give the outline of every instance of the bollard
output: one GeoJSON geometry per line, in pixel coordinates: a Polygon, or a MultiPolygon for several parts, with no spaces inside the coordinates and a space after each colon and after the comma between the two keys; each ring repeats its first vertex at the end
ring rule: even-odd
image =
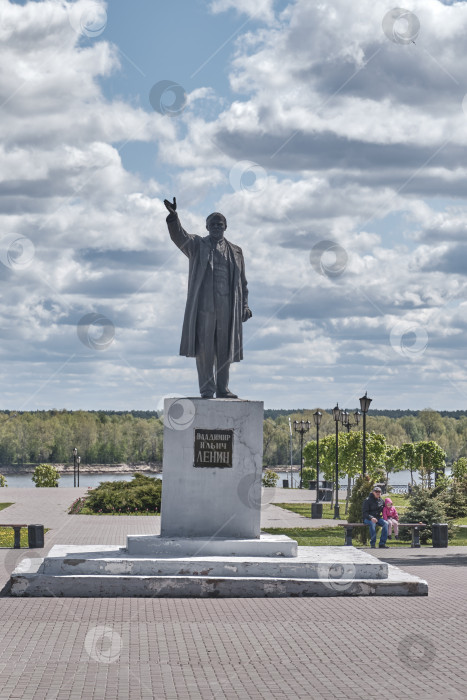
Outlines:
{"type": "Polygon", "coordinates": [[[315,502],[311,504],[311,515],[312,519],[321,519],[322,517],[322,513],[323,507],[322,503],[317,503],[315,502]]]}
{"type": "Polygon", "coordinates": [[[448,547],[448,524],[439,524],[437,523],[432,525],[432,546],[435,548],[443,548],[448,547]]]}
{"type": "Polygon", "coordinates": [[[44,548],[44,525],[28,525],[28,548],[44,548]]]}
{"type": "Polygon", "coordinates": [[[14,548],[20,548],[20,534],[21,526],[17,526],[13,525],[14,535],[14,548]]]}
{"type": "Polygon", "coordinates": [[[289,484],[288,479],[283,479],[283,488],[288,488],[289,486],[289,484]]]}

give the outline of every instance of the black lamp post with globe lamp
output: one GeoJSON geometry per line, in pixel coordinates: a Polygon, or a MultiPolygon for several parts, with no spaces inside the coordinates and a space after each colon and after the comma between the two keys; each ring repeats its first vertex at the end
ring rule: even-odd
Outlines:
{"type": "Polygon", "coordinates": [[[73,450],[73,457],[74,475],[74,487],[76,487],[76,465],[77,451],[78,453],[76,446],[73,450]]]}
{"type": "Polygon", "coordinates": [[[343,427],[346,427],[347,423],[348,423],[350,418],[349,414],[347,410],[343,409],[342,411],[341,409],[340,419],[343,427]]]}
{"type": "Polygon", "coordinates": [[[317,446],[316,459],[316,499],[315,503],[312,503],[312,513],[311,515],[312,519],[318,519],[322,518],[322,505],[319,501],[319,479],[320,475],[319,452],[319,427],[321,422],[322,412],[316,411],[313,415],[314,422],[316,427],[317,434],[316,441],[317,446]]]}
{"type": "Polygon", "coordinates": [[[361,412],[363,413],[363,469],[362,473],[364,477],[366,474],[366,415],[369,409],[372,399],[367,397],[367,392],[365,392],[365,395],[359,399],[360,403],[361,412]]]}
{"type": "MultiPolygon", "coordinates": [[[[346,428],[348,434],[353,426],[358,426],[362,414],[358,410],[353,413],[355,422],[353,423],[350,422],[350,414],[346,411],[343,412],[344,417],[343,424],[346,428]]],[[[351,486],[351,478],[347,475],[348,480],[347,489],[346,513],[347,513],[348,503],[351,486]]]]}
{"type": "Polygon", "coordinates": [[[361,414],[358,410],[354,412],[355,423],[350,423],[350,413],[346,411],[342,411],[341,421],[343,425],[347,430],[347,432],[350,432],[351,428],[359,424],[361,414]]]}
{"type": "Polygon", "coordinates": [[[339,480],[338,469],[338,428],[339,420],[341,420],[342,411],[339,408],[337,403],[336,406],[333,410],[333,417],[335,421],[336,430],[335,435],[335,487],[336,491],[335,495],[334,514],[334,519],[340,519],[340,515],[338,499],[339,480]]]}
{"type": "Polygon", "coordinates": [[[310,428],[310,421],[306,421],[300,420],[302,421],[294,421],[294,430],[300,434],[300,483],[299,488],[302,488],[303,483],[302,480],[303,458],[303,439],[304,433],[308,432],[310,428]]]}

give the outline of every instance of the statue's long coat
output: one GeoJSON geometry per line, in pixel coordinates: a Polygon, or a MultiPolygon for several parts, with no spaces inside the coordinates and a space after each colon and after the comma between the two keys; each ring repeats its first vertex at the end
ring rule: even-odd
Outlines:
{"type": "MultiPolygon", "coordinates": [[[[188,290],[180,348],[180,355],[191,357],[196,357],[196,325],[200,290],[208,262],[211,246],[210,235],[204,237],[188,234],[181,225],[177,214],[170,214],[166,219],[171,239],[189,259],[189,269],[188,290]]],[[[231,318],[229,346],[229,362],[237,362],[243,359],[242,321],[243,311],[248,305],[248,290],[243,256],[241,248],[224,239],[229,248],[231,259],[234,263],[230,281],[231,318]]]]}

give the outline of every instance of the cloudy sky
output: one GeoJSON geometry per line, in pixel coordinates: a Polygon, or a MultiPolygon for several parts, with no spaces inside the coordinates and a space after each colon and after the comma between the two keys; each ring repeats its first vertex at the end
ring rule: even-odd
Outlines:
{"type": "Polygon", "coordinates": [[[162,199],[176,195],[180,218],[187,231],[205,236],[205,216],[215,209],[226,214],[229,239],[243,248],[253,316],[244,326],[244,361],[232,366],[230,388],[245,399],[264,400],[266,408],[353,406],[367,389],[374,408],[465,409],[467,405],[466,329],[467,325],[467,88],[466,65],[467,2],[409,1],[401,9],[386,1],[310,0],[174,0],[170,3],[84,0],[0,1],[0,221],[1,409],[158,409],[165,394],[197,396],[195,360],[178,356],[186,291],[187,261],[168,236],[162,199]]]}

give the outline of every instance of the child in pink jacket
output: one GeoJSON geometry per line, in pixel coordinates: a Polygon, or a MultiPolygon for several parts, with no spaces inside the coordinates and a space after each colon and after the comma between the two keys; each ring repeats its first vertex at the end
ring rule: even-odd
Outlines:
{"type": "Polygon", "coordinates": [[[399,522],[398,524],[399,517],[396,508],[394,507],[390,498],[386,498],[384,507],[382,513],[382,518],[388,522],[388,539],[392,539],[392,528],[394,528],[395,539],[398,539],[399,522]]]}

